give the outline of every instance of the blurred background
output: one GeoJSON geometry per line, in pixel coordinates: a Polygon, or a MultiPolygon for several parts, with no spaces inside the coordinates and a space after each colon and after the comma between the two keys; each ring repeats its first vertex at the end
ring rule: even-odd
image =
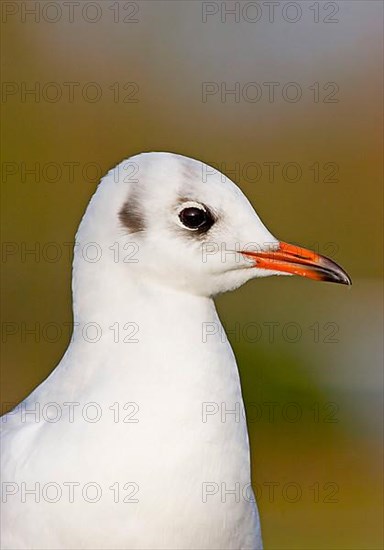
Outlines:
{"type": "Polygon", "coordinates": [[[121,160],[142,151],[175,151],[215,165],[241,186],[272,233],[283,240],[313,248],[342,264],[354,282],[350,288],[293,278],[273,278],[251,282],[234,293],[218,297],[217,305],[238,359],[248,417],[252,451],[253,481],[260,508],[266,549],[374,549],[382,547],[382,294],[381,287],[382,265],[382,2],[372,1],[306,2],[182,2],[160,0],[129,2],[2,2],[2,269],[2,412],[23,398],[49,374],[64,353],[70,337],[71,307],[71,244],[83,212],[102,174],[121,160]]]}

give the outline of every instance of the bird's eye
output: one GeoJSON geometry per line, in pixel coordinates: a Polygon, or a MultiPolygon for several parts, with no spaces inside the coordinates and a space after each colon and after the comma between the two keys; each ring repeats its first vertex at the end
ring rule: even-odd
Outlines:
{"type": "Polygon", "coordinates": [[[192,207],[187,207],[180,211],[179,218],[182,224],[189,229],[193,230],[206,231],[212,226],[214,221],[210,212],[200,207],[190,206],[192,207]]]}

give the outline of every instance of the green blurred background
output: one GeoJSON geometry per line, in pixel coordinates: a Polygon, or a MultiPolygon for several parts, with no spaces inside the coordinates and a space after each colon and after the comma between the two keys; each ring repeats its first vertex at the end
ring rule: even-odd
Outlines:
{"type": "Polygon", "coordinates": [[[2,208],[3,256],[2,315],[3,327],[2,396],[3,410],[24,397],[49,374],[67,347],[71,317],[71,257],[67,250],[99,176],[121,160],[140,151],[157,150],[175,151],[217,165],[241,186],[270,230],[283,240],[313,247],[340,262],[353,279],[352,289],[288,277],[254,281],[216,301],[238,358],[249,419],[254,483],[259,502],[266,549],[374,549],[382,547],[382,472],[381,461],[382,407],[382,325],[381,310],[382,240],[381,89],[382,3],[374,1],[304,2],[277,2],[272,13],[268,2],[139,1],[137,2],[77,2],[72,16],[65,2],[3,2],[2,25],[2,208]],[[38,243],[41,248],[37,259],[22,252],[38,243]],[[203,98],[202,90],[206,81],[218,92],[203,98]],[[40,341],[23,330],[37,324],[40,341]],[[252,101],[256,89],[256,82],[263,93],[258,101],[252,101]],[[219,92],[234,88],[238,82],[238,96],[219,92]],[[37,95],[23,93],[37,84],[37,95]],[[267,96],[273,81],[275,97],[267,96]],[[16,327],[13,335],[4,332],[11,326],[16,327]],[[36,15],[26,13],[34,4],[36,15]],[[303,96],[293,102],[298,89],[303,96]],[[38,175],[27,172],[35,166],[38,175]],[[68,93],[72,81],[73,98],[68,93]]]}

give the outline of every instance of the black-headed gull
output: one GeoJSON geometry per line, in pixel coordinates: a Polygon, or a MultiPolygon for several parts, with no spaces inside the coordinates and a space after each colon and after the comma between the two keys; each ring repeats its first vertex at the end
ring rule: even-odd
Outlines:
{"type": "Polygon", "coordinates": [[[253,278],[277,274],[296,274],[314,279],[350,284],[349,276],[334,262],[305,249],[280,242],[268,231],[238,187],[221,173],[196,160],[169,153],[144,153],[126,160],[109,172],[102,180],[88,206],[77,233],[73,267],[73,297],[74,329],[71,343],[56,369],[28,398],[2,419],[2,549],[262,549],[259,517],[251,486],[249,443],[237,365],[230,345],[223,337],[212,296],[236,288],[253,278]],[[240,403],[242,415],[235,422],[210,413],[223,403],[229,409],[240,403]],[[206,326],[220,328],[203,334],[206,326]]]}

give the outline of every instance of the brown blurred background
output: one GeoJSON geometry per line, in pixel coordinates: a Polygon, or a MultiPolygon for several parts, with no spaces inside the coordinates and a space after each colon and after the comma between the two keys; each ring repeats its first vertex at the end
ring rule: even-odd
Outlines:
{"type": "Polygon", "coordinates": [[[241,186],[270,230],[280,239],[315,248],[339,262],[353,278],[352,289],[287,277],[253,281],[234,293],[220,297],[217,304],[239,361],[251,436],[254,484],[259,500],[266,549],[374,549],[382,547],[382,478],[381,455],[382,411],[382,293],[382,107],[382,2],[372,1],[306,2],[183,2],[158,0],[133,2],[66,2],[2,2],[2,269],[2,410],[23,398],[49,374],[67,347],[71,317],[71,246],[80,218],[101,174],[126,157],[148,150],[174,151],[217,165],[241,186]],[[25,331],[35,327],[37,336],[25,331]],[[25,251],[36,247],[35,256],[25,251]]]}

